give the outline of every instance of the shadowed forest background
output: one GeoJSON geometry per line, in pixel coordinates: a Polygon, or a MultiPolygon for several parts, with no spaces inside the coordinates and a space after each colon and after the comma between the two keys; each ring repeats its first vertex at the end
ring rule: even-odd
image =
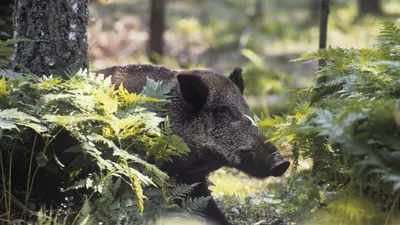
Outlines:
{"type": "MultiPolygon", "coordinates": [[[[242,67],[245,84],[244,94],[253,114],[257,116],[260,128],[279,148],[283,155],[296,165],[282,177],[259,180],[250,177],[235,169],[223,168],[213,173],[210,178],[213,194],[230,221],[239,225],[284,224],[381,224],[390,225],[399,224],[400,168],[400,143],[399,139],[400,115],[399,99],[400,93],[400,0],[330,0],[327,41],[328,51],[318,51],[320,30],[320,0],[103,0],[89,0],[88,52],[91,72],[111,66],[144,63],[153,63],[175,69],[205,68],[227,75],[236,67],[242,67]],[[329,76],[327,83],[317,84],[317,76],[329,76]],[[321,170],[312,169],[316,159],[322,162],[321,170]],[[318,62],[321,58],[327,61],[326,67],[319,68],[318,62]]],[[[5,15],[0,21],[0,39],[4,41],[12,38],[8,17],[10,2],[3,0],[0,4],[0,15],[5,15]]],[[[1,221],[10,222],[11,214],[20,215],[10,205],[5,194],[1,198],[0,215],[1,221]]],[[[47,222],[61,218],[71,212],[49,214],[50,209],[43,210],[38,218],[47,222]]],[[[41,204],[34,201],[29,207],[34,211],[42,210],[41,204]]],[[[91,215],[90,210],[83,205],[80,214],[91,215]]],[[[73,220],[84,224],[88,217],[77,217],[73,220]]],[[[108,211],[96,204],[96,210],[108,211]]],[[[2,115],[0,110],[0,128],[2,124],[2,115]]],[[[103,199],[102,206],[110,203],[103,199]]],[[[4,184],[0,190],[8,189],[4,184]]]]}
{"type": "MultiPolygon", "coordinates": [[[[303,63],[289,63],[289,61],[298,58],[301,54],[318,49],[319,35],[319,9],[320,1],[305,0],[289,1],[256,1],[237,1],[233,0],[221,1],[198,0],[180,1],[108,1],[94,1],[90,4],[89,51],[92,69],[99,69],[114,65],[123,65],[133,63],[147,63],[151,43],[155,43],[153,57],[158,59],[157,48],[161,48],[158,40],[149,41],[151,3],[163,2],[164,26],[154,23],[154,30],[165,28],[162,47],[164,58],[158,63],[175,68],[209,68],[226,74],[235,66],[243,66],[246,85],[245,94],[256,109],[268,105],[264,110],[272,110],[272,114],[280,114],[284,108],[285,102],[282,98],[289,87],[303,87],[315,83],[313,78],[318,67],[317,62],[303,63]]],[[[329,18],[328,45],[335,47],[350,47],[357,48],[369,46],[375,43],[380,27],[380,22],[389,19],[395,20],[398,16],[399,4],[395,1],[382,1],[376,11],[366,11],[366,16],[358,8],[357,1],[332,1],[329,18]]]]}

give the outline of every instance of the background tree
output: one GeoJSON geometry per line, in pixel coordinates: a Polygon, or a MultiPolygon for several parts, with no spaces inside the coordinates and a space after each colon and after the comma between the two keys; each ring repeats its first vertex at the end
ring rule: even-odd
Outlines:
{"type": "Polygon", "coordinates": [[[14,10],[13,6],[14,0],[2,0],[0,3],[0,40],[4,40],[11,39],[13,35],[13,14],[14,10]]]}
{"type": "Polygon", "coordinates": [[[41,40],[37,42],[21,42],[16,45],[15,50],[15,62],[21,64],[32,72],[38,75],[66,72],[69,74],[73,74],[81,68],[88,68],[89,63],[88,52],[87,30],[88,20],[88,0],[15,0],[16,5],[14,18],[15,24],[15,38],[27,38],[33,40],[41,40]]]}
{"type": "Polygon", "coordinates": [[[151,0],[150,11],[149,37],[148,48],[148,55],[151,62],[157,63],[159,57],[164,55],[163,54],[164,43],[163,36],[165,28],[165,14],[166,0],[151,0]]]}
{"type": "Polygon", "coordinates": [[[383,13],[382,7],[381,4],[381,0],[358,0],[358,14],[359,16],[363,16],[367,14],[378,15],[382,15],[383,13]]]}
{"type": "MultiPolygon", "coordinates": [[[[320,9],[320,17],[319,22],[320,20],[319,29],[319,49],[326,49],[327,47],[328,22],[329,15],[330,11],[330,0],[323,0],[319,3],[321,4],[320,9]]],[[[313,177],[315,177],[318,171],[323,166],[323,161],[321,161],[319,154],[323,153],[322,152],[322,149],[315,153],[313,160],[313,164],[312,173],[313,177]]],[[[324,70],[322,69],[326,66],[326,62],[324,59],[320,59],[318,62],[318,66],[320,70],[324,70]]],[[[317,83],[320,84],[324,83],[328,80],[326,76],[322,76],[318,78],[317,83]]]]}

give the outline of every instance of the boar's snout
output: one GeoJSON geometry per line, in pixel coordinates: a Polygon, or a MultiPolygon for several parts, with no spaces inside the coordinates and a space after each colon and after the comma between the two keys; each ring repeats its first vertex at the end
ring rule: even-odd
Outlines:
{"type": "Polygon", "coordinates": [[[277,177],[282,176],[286,171],[290,165],[290,163],[282,157],[282,155],[277,151],[269,155],[266,159],[268,165],[272,165],[270,167],[270,175],[277,177]]]}

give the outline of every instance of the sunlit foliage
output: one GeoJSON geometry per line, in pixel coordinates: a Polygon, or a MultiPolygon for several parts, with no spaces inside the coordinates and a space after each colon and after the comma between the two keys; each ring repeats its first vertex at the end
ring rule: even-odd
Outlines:
{"type": "MultiPolygon", "coordinates": [[[[45,169],[52,162],[56,161],[59,168],[68,172],[69,176],[59,187],[62,191],[83,193],[83,203],[76,199],[74,209],[69,213],[70,223],[95,224],[102,222],[106,224],[124,224],[128,221],[135,224],[144,222],[148,219],[154,219],[170,210],[189,213],[197,212],[205,206],[209,198],[193,199],[185,196],[193,190],[192,186],[176,186],[158,166],[167,161],[172,161],[171,157],[187,154],[189,150],[185,143],[169,129],[168,118],[159,116],[165,114],[165,104],[169,102],[167,95],[173,85],[154,81],[149,78],[141,94],[128,93],[121,85],[117,90],[111,83],[111,79],[82,71],[68,80],[50,76],[38,77],[34,75],[26,75],[4,70],[0,72],[0,128],[1,170],[2,174],[1,187],[9,193],[7,198],[2,198],[7,214],[8,221],[15,219],[11,213],[11,204],[8,200],[14,189],[26,192],[25,205],[37,197],[30,195],[36,185],[37,171],[45,169]],[[23,175],[28,177],[26,191],[10,183],[12,171],[22,171],[23,175]],[[183,211],[178,209],[172,200],[183,199],[183,211]],[[53,143],[63,147],[71,146],[67,149],[52,149],[53,143]],[[72,136],[76,143],[65,142],[67,136],[72,136]],[[45,145],[38,145],[39,139],[43,139],[45,145]],[[70,160],[64,156],[74,157],[70,160]]],[[[60,170],[51,169],[54,174],[60,170]]]]}
{"type": "MultiPolygon", "coordinates": [[[[328,65],[318,71],[318,76],[325,76],[329,77],[329,82],[308,88],[293,90],[288,115],[261,120],[259,124],[275,144],[292,148],[295,163],[292,179],[295,175],[296,165],[300,156],[313,158],[314,162],[319,162],[313,182],[320,185],[323,191],[334,193],[335,198],[339,198],[338,202],[332,202],[325,211],[332,213],[336,219],[328,223],[341,224],[365,224],[385,220],[387,225],[395,214],[395,209],[398,204],[400,185],[400,136],[399,109],[400,87],[399,81],[400,69],[400,34],[399,29],[391,22],[385,22],[379,37],[380,43],[372,47],[360,49],[330,48],[303,55],[296,61],[325,59],[328,65]],[[379,211],[390,211],[383,218],[379,211]],[[392,196],[383,200],[382,195],[392,196]],[[342,218],[341,223],[336,220],[342,218]]],[[[306,193],[298,189],[295,178],[289,188],[288,196],[297,196],[292,193],[306,193]]],[[[312,202],[327,203],[318,195],[305,201],[312,202]]],[[[318,219],[328,219],[322,216],[318,219]]]]}

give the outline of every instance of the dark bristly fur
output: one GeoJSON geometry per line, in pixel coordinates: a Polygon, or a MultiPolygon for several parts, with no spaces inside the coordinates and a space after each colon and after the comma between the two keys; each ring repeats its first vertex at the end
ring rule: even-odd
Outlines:
{"type": "MultiPolygon", "coordinates": [[[[254,177],[263,178],[270,176],[279,176],[283,174],[289,165],[280,155],[272,144],[266,142],[265,137],[252,123],[246,115],[249,115],[249,108],[242,95],[244,87],[241,68],[235,68],[229,78],[225,76],[206,70],[195,70],[175,71],[162,66],[146,65],[130,65],[126,66],[117,66],[101,70],[95,73],[111,76],[112,81],[118,87],[121,82],[129,92],[140,93],[146,82],[146,77],[159,81],[174,82],[174,86],[170,92],[171,102],[168,106],[168,114],[173,132],[183,138],[192,152],[187,156],[175,158],[172,163],[164,164],[163,169],[171,176],[175,177],[178,182],[191,184],[201,182],[195,189],[192,197],[207,196],[211,195],[206,182],[207,176],[212,172],[224,166],[234,167],[254,177]]],[[[207,218],[223,225],[230,224],[218,208],[213,199],[209,204],[205,214],[207,218]]]]}

